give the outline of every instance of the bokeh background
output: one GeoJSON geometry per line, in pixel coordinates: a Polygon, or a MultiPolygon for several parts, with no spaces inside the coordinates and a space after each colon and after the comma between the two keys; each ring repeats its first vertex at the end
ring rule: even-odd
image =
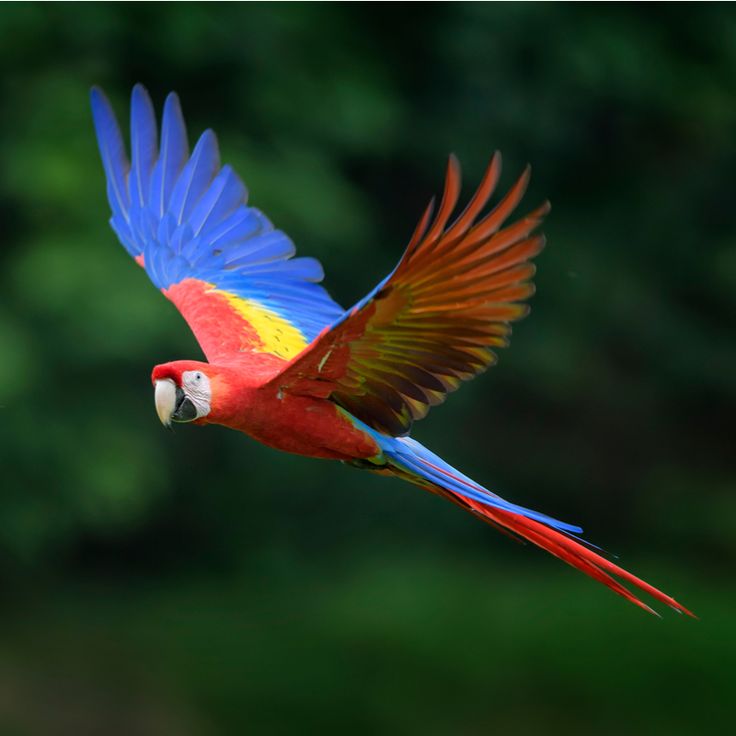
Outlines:
{"type": "Polygon", "coordinates": [[[730,5],[393,5],[5,4],[0,14],[0,720],[1,734],[367,734],[712,733],[732,721],[736,688],[734,415],[736,396],[734,172],[736,168],[736,13],[730,5]],[[284,456],[221,428],[161,430],[148,377],[153,364],[200,354],[180,317],[130,261],[107,226],[109,212],[88,109],[88,87],[102,84],[124,120],[131,86],[145,82],[159,107],[169,89],[180,92],[192,139],[209,125],[219,133],[223,159],[242,173],[255,203],[307,253],[323,259],[332,295],[349,306],[394,265],[425,203],[440,188],[448,151],[461,157],[469,193],[495,147],[505,152],[505,186],[528,160],[535,166],[528,208],[549,196],[553,203],[531,319],[520,324],[498,367],[463,389],[416,427],[414,435],[473,476],[517,501],[584,525],[588,537],[697,612],[701,621],[650,617],[538,550],[515,544],[456,509],[413,488],[326,462],[284,456]]]}

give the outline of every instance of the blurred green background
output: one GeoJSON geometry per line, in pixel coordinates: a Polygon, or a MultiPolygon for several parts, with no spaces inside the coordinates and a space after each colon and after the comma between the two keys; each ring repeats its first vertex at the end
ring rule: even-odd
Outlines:
{"type": "Polygon", "coordinates": [[[736,13],[730,5],[231,5],[4,5],[0,15],[0,283],[0,734],[366,734],[711,733],[732,721],[736,688],[734,414],[736,397],[734,172],[736,168],[736,13]],[[281,455],[222,428],[161,430],[148,377],[153,364],[200,354],[181,318],[134,266],[107,226],[109,211],[88,108],[88,87],[102,85],[125,120],[131,86],[146,83],[159,109],[168,90],[180,92],[192,139],[209,125],[218,132],[222,153],[249,185],[252,200],[307,253],[323,259],[332,295],[349,306],[393,266],[428,198],[441,187],[447,152],[459,154],[470,192],[495,147],[505,152],[505,187],[528,160],[535,166],[527,208],[548,197],[553,201],[531,318],[520,325],[499,366],[452,397],[415,428],[414,435],[468,473],[514,500],[585,526],[587,536],[702,616],[698,623],[667,612],[657,621],[535,548],[516,545],[450,505],[401,484],[333,464],[281,455]]]}

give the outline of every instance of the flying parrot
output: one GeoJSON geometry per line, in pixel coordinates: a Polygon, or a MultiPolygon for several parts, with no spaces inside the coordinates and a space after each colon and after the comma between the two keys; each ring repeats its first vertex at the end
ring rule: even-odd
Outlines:
{"type": "Polygon", "coordinates": [[[178,95],[170,93],[164,104],[160,139],[153,104],[143,85],[132,90],[130,160],[111,105],[100,89],[91,90],[91,105],[112,214],[110,223],[121,243],[188,323],[208,361],[179,360],[155,366],[152,375],[156,411],[162,423],[218,424],[240,431],[271,447],[309,457],[333,459],[383,475],[396,476],[452,502],[496,528],[541,547],[647,611],[656,613],[621,581],[682,613],[693,615],[672,598],[603,557],[579,537],[583,529],[506,500],[467,477],[409,436],[413,421],[421,419],[450,393],[497,361],[495,349],[508,346],[512,323],[528,314],[527,300],[533,292],[534,259],[546,243],[539,229],[550,207],[548,202],[508,225],[528,186],[529,167],[490,211],[487,206],[501,174],[501,156],[495,152],[479,185],[463,212],[451,221],[460,193],[460,167],[454,156],[449,158],[443,194],[435,215],[431,201],[396,267],[371,292],[346,311],[322,288],[323,270],[317,259],[296,256],[293,242],[256,208],[248,205],[248,191],[230,165],[221,166],[215,133],[205,130],[190,153],[178,95]]]}

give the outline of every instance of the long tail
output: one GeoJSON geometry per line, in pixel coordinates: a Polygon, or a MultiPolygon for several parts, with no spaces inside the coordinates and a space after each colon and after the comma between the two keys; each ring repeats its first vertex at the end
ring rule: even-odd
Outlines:
{"type": "Polygon", "coordinates": [[[450,466],[417,442],[408,437],[394,438],[376,435],[389,462],[387,469],[392,473],[445,498],[464,508],[500,530],[523,538],[561,559],[648,612],[659,615],[620,582],[626,582],[679,612],[695,617],[688,609],[654,587],[603,557],[574,535],[582,533],[582,529],[508,502],[479,485],[450,466]]]}

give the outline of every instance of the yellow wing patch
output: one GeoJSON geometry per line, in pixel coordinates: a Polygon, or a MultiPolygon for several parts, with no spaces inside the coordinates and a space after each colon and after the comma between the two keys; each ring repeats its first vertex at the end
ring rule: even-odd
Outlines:
{"type": "Polygon", "coordinates": [[[290,322],[256,301],[242,298],[228,292],[214,289],[215,293],[221,294],[241,317],[250,324],[257,333],[262,344],[256,351],[270,353],[289,361],[304,350],[308,343],[302,333],[290,322]]]}

